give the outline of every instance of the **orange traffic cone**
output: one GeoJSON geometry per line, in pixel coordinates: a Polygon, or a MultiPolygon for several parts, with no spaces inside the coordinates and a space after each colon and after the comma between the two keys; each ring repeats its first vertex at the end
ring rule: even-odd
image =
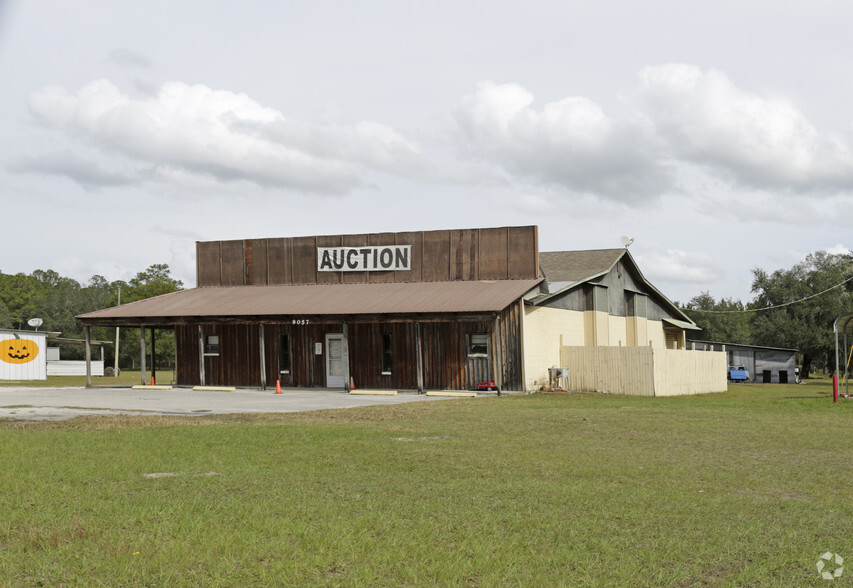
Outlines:
{"type": "Polygon", "coordinates": [[[151,385],[154,386],[155,384],[155,376],[152,375],[151,380],[151,385]]]}
{"type": "Polygon", "coordinates": [[[276,390],[275,394],[282,394],[281,386],[280,384],[280,380],[277,380],[276,385],[276,390]]]}

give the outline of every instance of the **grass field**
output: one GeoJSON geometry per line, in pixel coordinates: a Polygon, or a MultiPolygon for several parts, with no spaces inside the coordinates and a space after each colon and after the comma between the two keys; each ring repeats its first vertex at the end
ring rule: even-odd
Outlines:
{"type": "Polygon", "coordinates": [[[796,385],[737,385],[722,394],[660,399],[591,394],[497,397],[294,414],[190,418],[144,417],[85,418],[63,423],[0,423],[0,586],[234,586],[257,585],[388,586],[782,586],[851,585],[853,569],[834,582],[822,581],[815,564],[827,550],[853,561],[853,448],[850,443],[853,400],[833,404],[828,379],[796,385]]]}
{"type": "MultiPolygon", "coordinates": [[[[86,385],[86,376],[50,376],[45,380],[0,380],[0,391],[4,387],[82,387],[86,385]]],[[[141,375],[139,370],[121,370],[120,375],[116,377],[92,376],[92,386],[129,386],[141,384],[141,375]]],[[[173,370],[156,370],[156,383],[161,384],[173,383],[173,370]]],[[[146,375],[146,384],[150,384],[151,374],[149,370],[146,375]]]]}

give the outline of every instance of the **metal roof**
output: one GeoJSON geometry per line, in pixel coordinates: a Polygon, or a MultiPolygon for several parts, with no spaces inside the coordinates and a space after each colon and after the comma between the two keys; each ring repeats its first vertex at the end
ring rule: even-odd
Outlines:
{"type": "Polygon", "coordinates": [[[701,331],[702,329],[692,322],[683,321],[675,319],[669,318],[662,318],[662,322],[667,323],[685,330],[694,330],[701,331]]]}
{"type": "Polygon", "coordinates": [[[628,250],[623,249],[611,249],[572,251],[540,252],[540,269],[549,282],[574,282],[585,281],[594,277],[607,273],[628,250]]]}
{"type": "Polygon", "coordinates": [[[537,285],[542,279],[492,280],[470,281],[370,283],[260,286],[206,287],[184,290],[81,315],[76,318],[86,324],[132,324],[163,319],[163,323],[180,318],[220,318],[295,316],[336,316],[384,314],[456,313],[498,312],[507,307],[537,285]]]}
{"type": "Polygon", "coordinates": [[[847,313],[837,317],[834,323],[834,329],[836,333],[843,334],[853,334],[853,313],[847,313]]]}
{"type": "Polygon", "coordinates": [[[732,343],[716,341],[707,341],[703,340],[687,339],[687,343],[692,343],[710,345],[724,345],[728,348],[736,347],[741,348],[757,349],[774,351],[797,352],[799,351],[796,349],[765,346],[748,344],[732,343]]]}

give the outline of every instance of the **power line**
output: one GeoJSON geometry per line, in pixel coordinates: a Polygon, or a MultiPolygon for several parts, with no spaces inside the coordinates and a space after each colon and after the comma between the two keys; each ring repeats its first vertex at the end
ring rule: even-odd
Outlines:
{"type": "Polygon", "coordinates": [[[842,286],[853,279],[852,275],[839,283],[818,293],[796,300],[777,305],[754,309],[730,310],[714,310],[692,309],[682,308],[687,312],[700,312],[718,314],[729,314],[744,313],[759,312],[786,307],[820,296],[832,290],[842,286]]]}

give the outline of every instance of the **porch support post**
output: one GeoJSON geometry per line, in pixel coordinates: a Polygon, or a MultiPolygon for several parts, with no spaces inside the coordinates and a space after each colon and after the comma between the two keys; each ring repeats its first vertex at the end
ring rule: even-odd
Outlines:
{"type": "Polygon", "coordinates": [[[151,373],[152,381],[156,384],[156,354],[155,333],[155,329],[153,326],[150,331],[152,343],[151,348],[151,373]]]}
{"type": "Polygon", "coordinates": [[[141,384],[146,386],[146,351],[145,332],[145,328],[144,324],[140,326],[139,330],[140,336],[140,349],[141,361],[140,365],[141,371],[141,384]]]}
{"type": "Polygon", "coordinates": [[[266,391],[266,372],[265,349],[264,323],[259,323],[259,351],[260,359],[259,363],[260,367],[260,375],[261,389],[266,391]]]}
{"type": "Polygon", "coordinates": [[[495,351],[494,355],[495,361],[495,383],[498,396],[501,396],[502,384],[502,359],[500,321],[500,315],[496,314],[495,318],[494,329],[495,351]]]}
{"type": "Polygon", "coordinates": [[[424,394],[424,389],[423,360],[422,353],[422,335],[420,322],[415,322],[416,346],[417,381],[417,390],[419,394],[424,394]]]}
{"type": "Polygon", "coordinates": [[[522,392],[526,394],[528,392],[527,388],[526,367],[526,357],[524,333],[525,311],[523,298],[519,300],[519,336],[521,363],[521,378],[522,392]]]}
{"type": "Polygon", "coordinates": [[[86,387],[88,388],[92,386],[91,377],[91,356],[90,333],[90,326],[86,324],[84,328],[85,338],[85,349],[86,371],[86,387]]]}
{"type": "Polygon", "coordinates": [[[349,357],[348,332],[348,326],[345,318],[342,322],[343,348],[343,367],[345,383],[344,388],[345,392],[350,393],[350,380],[349,357]]]}
{"type": "Polygon", "coordinates": [[[205,384],[204,354],[204,338],[203,334],[202,325],[198,325],[198,337],[199,357],[198,355],[199,363],[199,385],[204,386],[205,384]]]}

